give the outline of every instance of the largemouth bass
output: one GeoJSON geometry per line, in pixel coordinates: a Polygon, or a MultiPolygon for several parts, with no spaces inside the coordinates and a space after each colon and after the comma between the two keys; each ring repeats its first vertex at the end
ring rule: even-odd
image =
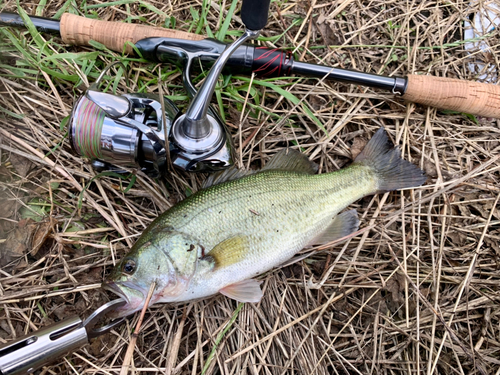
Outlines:
{"type": "Polygon", "coordinates": [[[258,282],[252,278],[283,263],[307,245],[326,243],[345,236],[357,230],[359,223],[355,210],[339,213],[350,204],[365,196],[387,191],[420,186],[426,179],[422,170],[401,158],[399,150],[389,141],[384,129],[380,129],[349,167],[327,174],[315,174],[317,168],[302,154],[291,150],[280,152],[260,171],[241,177],[242,172],[230,171],[215,179],[212,186],[201,190],[160,215],[144,232],[130,251],[112,271],[103,285],[128,301],[117,314],[124,316],[141,309],[151,284],[155,281],[156,287],[150,303],[186,301],[210,296],[218,292],[242,302],[258,302],[263,295],[258,282]]]}

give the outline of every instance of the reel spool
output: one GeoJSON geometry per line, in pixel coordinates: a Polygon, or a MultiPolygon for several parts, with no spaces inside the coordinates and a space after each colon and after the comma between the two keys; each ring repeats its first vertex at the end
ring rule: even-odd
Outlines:
{"type": "Polygon", "coordinates": [[[165,98],[165,115],[166,123],[163,124],[161,105],[157,96],[148,94],[126,94],[118,97],[128,101],[130,109],[126,115],[116,118],[112,117],[99,105],[87,95],[89,91],[75,103],[69,126],[70,139],[73,150],[79,155],[92,160],[92,166],[99,171],[112,169],[119,171],[114,165],[126,167],[139,168],[146,173],[155,177],[165,172],[165,126],[169,135],[172,121],[178,111],[176,106],[165,98]]]}
{"type": "Polygon", "coordinates": [[[101,81],[108,70],[115,65],[120,65],[126,71],[122,63],[116,62],[106,67],[95,82],[75,104],[69,122],[69,128],[70,142],[74,151],[79,155],[92,160],[92,166],[99,171],[109,169],[120,172],[119,167],[138,167],[146,173],[153,176],[161,175],[165,170],[166,151],[165,146],[165,130],[169,134],[172,121],[177,115],[179,111],[173,102],[164,97],[165,125],[163,121],[163,113],[159,97],[155,95],[134,93],[119,96],[98,91],[101,81]]]}

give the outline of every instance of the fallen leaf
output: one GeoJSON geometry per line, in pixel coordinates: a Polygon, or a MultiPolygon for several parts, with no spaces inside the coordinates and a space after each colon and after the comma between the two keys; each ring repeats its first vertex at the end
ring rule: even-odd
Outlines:
{"type": "Polygon", "coordinates": [[[432,162],[428,160],[425,160],[423,165],[425,174],[429,177],[432,178],[437,178],[438,176],[438,175],[435,163],[432,162]]]}
{"type": "Polygon", "coordinates": [[[0,181],[5,182],[7,182],[11,180],[12,179],[12,175],[8,168],[7,169],[4,165],[0,166],[0,181]]]}
{"type": "Polygon", "coordinates": [[[325,99],[322,97],[318,95],[312,95],[312,93],[309,97],[309,103],[314,110],[319,110],[327,103],[325,99]]]}
{"type": "Polygon", "coordinates": [[[68,318],[69,317],[74,315],[78,315],[81,311],[78,310],[75,306],[69,305],[60,305],[52,311],[53,315],[54,315],[61,321],[68,318]]]}
{"type": "Polygon", "coordinates": [[[353,143],[350,150],[351,151],[352,159],[354,160],[361,152],[365,147],[368,141],[368,140],[362,137],[358,137],[354,138],[353,143]]]}
{"type": "Polygon", "coordinates": [[[51,233],[55,224],[55,219],[50,218],[42,222],[37,223],[31,219],[24,219],[18,222],[17,227],[8,234],[6,241],[2,244],[0,244],[0,266],[4,267],[16,260],[20,260],[25,254],[35,255],[39,250],[51,233]]]}
{"type": "Polygon", "coordinates": [[[451,232],[447,233],[447,236],[451,241],[454,245],[460,247],[465,245],[467,241],[467,236],[463,233],[456,231],[450,231],[451,232]]]}
{"type": "Polygon", "coordinates": [[[10,199],[6,198],[0,198],[0,217],[5,218],[12,218],[16,210],[18,202],[13,198],[10,199]]]}
{"type": "Polygon", "coordinates": [[[294,6],[294,13],[301,15],[306,15],[309,9],[310,5],[310,1],[299,1],[296,4],[295,8],[294,6]]]}
{"type": "Polygon", "coordinates": [[[35,222],[30,219],[19,221],[17,228],[10,232],[5,242],[0,248],[0,266],[5,267],[15,260],[19,259],[29,251],[32,235],[36,228],[35,222]]]}
{"type": "Polygon", "coordinates": [[[314,24],[315,28],[319,31],[323,40],[326,45],[342,45],[342,40],[338,37],[334,31],[334,27],[332,27],[334,21],[331,20],[329,16],[321,12],[318,17],[314,19],[314,24]]]}
{"type": "Polygon", "coordinates": [[[31,245],[32,248],[31,253],[32,256],[36,255],[36,254],[44,243],[45,241],[52,232],[55,225],[57,221],[53,218],[49,218],[43,222],[40,222],[37,226],[32,238],[31,245]]]}
{"type": "Polygon", "coordinates": [[[392,313],[396,312],[401,319],[404,313],[404,309],[401,308],[401,306],[404,302],[405,278],[403,274],[397,273],[394,277],[387,281],[385,289],[387,293],[386,300],[387,306],[392,313]]]}
{"type": "Polygon", "coordinates": [[[11,154],[10,156],[10,160],[17,173],[22,177],[26,177],[34,166],[34,165],[31,161],[26,158],[23,157],[16,154],[11,154]]]}
{"type": "Polygon", "coordinates": [[[0,320],[0,328],[6,332],[9,336],[12,335],[12,331],[6,320],[0,320]]]}
{"type": "Polygon", "coordinates": [[[342,43],[341,42],[327,22],[323,22],[325,23],[316,23],[315,25],[321,36],[325,45],[339,45],[342,43]]]}
{"type": "Polygon", "coordinates": [[[35,198],[30,201],[27,205],[22,207],[19,211],[21,218],[26,219],[31,219],[37,222],[41,221],[45,218],[46,214],[46,206],[41,204],[44,203],[44,199],[35,198]]]}

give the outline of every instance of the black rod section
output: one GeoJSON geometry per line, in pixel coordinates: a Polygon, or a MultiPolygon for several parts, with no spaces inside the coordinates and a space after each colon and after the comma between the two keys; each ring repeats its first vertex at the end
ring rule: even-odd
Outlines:
{"type": "Polygon", "coordinates": [[[326,76],[326,80],[335,81],[383,89],[403,95],[406,90],[406,78],[391,77],[338,68],[334,68],[321,65],[294,61],[291,70],[292,73],[304,76],[322,78],[326,76]]]}
{"type": "MultiPolygon", "coordinates": [[[[55,35],[60,35],[60,24],[59,20],[56,20],[42,17],[32,16],[28,16],[34,25],[39,32],[48,33],[55,35]]],[[[18,27],[27,28],[22,18],[17,14],[4,12],[0,12],[0,26],[5,26],[18,27]]]]}

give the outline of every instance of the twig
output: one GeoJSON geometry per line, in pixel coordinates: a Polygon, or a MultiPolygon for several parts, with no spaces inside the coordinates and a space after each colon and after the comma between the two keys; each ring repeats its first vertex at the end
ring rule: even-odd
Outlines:
{"type": "Polygon", "coordinates": [[[180,323],[179,323],[175,337],[170,349],[169,355],[165,372],[166,375],[169,375],[174,372],[173,369],[178,353],[182,336],[184,325],[187,317],[194,303],[188,305],[190,306],[185,307],[183,313],[180,323]]]}
{"type": "Polygon", "coordinates": [[[145,314],[152,296],[154,292],[156,286],[156,282],[153,282],[150,287],[148,294],[146,298],[145,303],[138,321],[133,333],[132,333],[129,345],[127,349],[121,370],[119,375],[127,375],[130,365],[138,336],[145,314]]]}

